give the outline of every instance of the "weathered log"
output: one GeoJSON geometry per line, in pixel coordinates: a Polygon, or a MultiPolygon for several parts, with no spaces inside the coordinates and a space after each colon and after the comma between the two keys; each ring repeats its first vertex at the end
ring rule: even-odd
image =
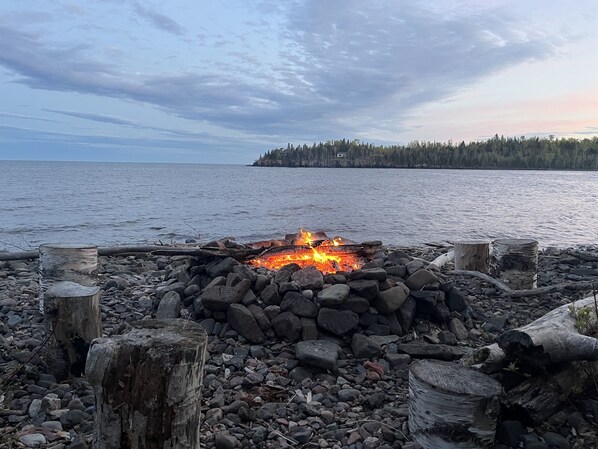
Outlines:
{"type": "Polygon", "coordinates": [[[563,404],[573,397],[578,396],[593,386],[595,381],[595,377],[598,373],[598,362],[572,362],[552,373],[546,374],[539,377],[535,376],[521,383],[506,394],[503,404],[508,414],[522,420],[527,424],[534,426],[542,424],[552,415],[563,408],[563,404]]]}
{"type": "Polygon", "coordinates": [[[449,251],[439,256],[431,262],[429,263],[428,268],[435,268],[440,269],[447,264],[453,261],[455,256],[455,254],[454,250],[449,250],[449,251]]]}
{"type": "Polygon", "coordinates": [[[98,255],[97,247],[92,245],[48,244],[44,244],[39,246],[39,304],[40,312],[43,313],[44,309],[44,298],[46,290],[55,282],[64,281],[70,281],[87,286],[93,286],[97,283],[98,255]]]}
{"type": "Polygon", "coordinates": [[[572,256],[584,261],[589,262],[598,262],[598,253],[591,252],[587,251],[582,251],[570,249],[571,250],[567,250],[567,253],[572,256]]]}
{"type": "Polygon", "coordinates": [[[508,361],[515,361],[520,366],[534,369],[557,363],[575,360],[598,360],[598,339],[590,336],[580,334],[576,328],[576,320],[571,308],[579,309],[587,307],[594,308],[594,296],[576,302],[558,307],[540,318],[527,325],[504,332],[499,338],[498,344],[505,353],[508,361]]]}
{"type": "Polygon", "coordinates": [[[425,449],[475,449],[485,447],[493,443],[500,406],[501,385],[497,381],[486,375],[465,367],[449,363],[429,360],[412,363],[409,372],[409,428],[416,441],[425,449]]]}
{"type": "Polygon", "coordinates": [[[46,291],[44,310],[44,314],[47,332],[53,335],[49,340],[45,358],[50,372],[52,372],[58,380],[63,380],[71,376],[81,376],[84,372],[88,351],[92,340],[101,336],[100,288],[84,286],[70,281],[56,282],[46,291]]]}
{"type": "MultiPolygon", "coordinates": [[[[257,254],[263,249],[257,248],[232,248],[200,247],[178,246],[164,246],[160,245],[150,246],[121,246],[98,248],[98,256],[106,256],[129,255],[148,253],[156,255],[178,256],[176,255],[203,257],[232,257],[238,260],[243,260],[248,256],[257,254]]],[[[39,251],[28,251],[24,252],[18,252],[0,253],[0,261],[25,260],[33,260],[39,258],[39,251]]]]}
{"type": "Polygon", "coordinates": [[[493,242],[493,247],[492,256],[490,264],[490,274],[496,278],[500,279],[513,289],[529,289],[537,287],[538,253],[538,241],[530,239],[498,239],[493,242]]]}
{"type": "Polygon", "coordinates": [[[467,356],[462,359],[463,364],[484,373],[495,373],[499,371],[504,367],[505,361],[505,353],[499,346],[497,343],[493,343],[493,344],[483,347],[477,349],[467,356]]]}
{"type": "Polygon", "coordinates": [[[502,282],[486,274],[477,271],[457,270],[453,270],[446,273],[452,275],[458,275],[463,276],[476,277],[490,283],[503,292],[509,294],[513,292],[513,290],[502,282]]]}
{"type": "Polygon", "coordinates": [[[455,263],[455,269],[458,270],[477,271],[483,273],[488,273],[489,261],[489,242],[485,241],[459,241],[454,243],[455,263]]]}
{"type": "Polygon", "coordinates": [[[93,436],[93,449],[114,449],[127,448],[150,449],[200,449],[199,427],[200,413],[200,397],[207,340],[206,332],[196,323],[178,319],[138,321],[131,323],[132,329],[127,333],[109,338],[96,339],[91,346],[86,367],[86,375],[94,390],[96,409],[93,436]]]}

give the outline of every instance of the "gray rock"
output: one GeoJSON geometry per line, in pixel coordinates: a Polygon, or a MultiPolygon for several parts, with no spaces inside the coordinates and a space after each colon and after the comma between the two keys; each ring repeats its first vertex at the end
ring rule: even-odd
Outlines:
{"type": "Polygon", "coordinates": [[[175,292],[179,294],[179,295],[183,293],[186,287],[185,283],[179,282],[175,282],[167,285],[161,286],[157,288],[155,294],[157,299],[162,299],[167,293],[171,292],[175,292]]]}
{"type": "Polygon", "coordinates": [[[411,327],[414,321],[417,307],[416,300],[412,296],[408,296],[408,297],[398,310],[397,313],[397,317],[400,325],[403,331],[408,331],[411,327]]]}
{"type": "Polygon", "coordinates": [[[466,296],[458,289],[453,287],[449,291],[445,300],[449,310],[454,311],[461,312],[467,308],[467,303],[466,296]]]}
{"type": "Polygon", "coordinates": [[[371,301],[375,298],[379,291],[379,286],[378,282],[374,280],[369,280],[361,279],[359,280],[353,280],[348,283],[348,285],[352,291],[354,291],[357,295],[365,298],[371,301]]]}
{"type": "Polygon", "coordinates": [[[411,362],[411,357],[407,354],[393,354],[389,353],[384,356],[392,369],[403,369],[407,367],[411,362]]]}
{"type": "Polygon", "coordinates": [[[469,335],[468,331],[462,322],[462,321],[457,318],[452,318],[448,320],[447,326],[449,331],[452,332],[459,341],[466,341],[469,335]]]}
{"type": "Polygon", "coordinates": [[[290,281],[292,274],[302,269],[299,265],[293,263],[285,266],[280,269],[276,273],[274,277],[274,282],[278,283],[290,281]]]}
{"type": "Polygon", "coordinates": [[[398,352],[410,355],[412,358],[423,359],[434,359],[448,361],[455,360],[461,358],[464,354],[462,350],[458,348],[450,346],[439,344],[411,343],[405,343],[403,344],[398,344],[397,347],[398,352]]]}
{"type": "Polygon", "coordinates": [[[365,279],[369,280],[373,280],[381,282],[381,281],[385,281],[387,277],[387,272],[382,268],[368,268],[370,269],[365,269],[363,270],[365,274],[365,279]]]}
{"type": "Polygon", "coordinates": [[[250,288],[251,282],[247,279],[243,279],[240,283],[233,287],[229,286],[223,286],[207,287],[203,292],[201,296],[201,300],[204,308],[215,311],[226,311],[231,304],[240,303],[244,296],[250,288]]]}
{"type": "Polygon", "coordinates": [[[438,282],[438,278],[435,274],[428,270],[420,269],[408,277],[406,281],[406,284],[409,289],[417,291],[422,289],[426,285],[438,282]]]}
{"type": "Polygon", "coordinates": [[[367,299],[360,296],[354,295],[350,295],[347,299],[345,305],[346,308],[356,313],[361,314],[366,312],[369,310],[370,304],[367,299]]]}
{"type": "Polygon", "coordinates": [[[12,327],[22,323],[23,322],[23,318],[19,315],[15,314],[11,314],[8,316],[7,325],[11,327],[12,327]]]}
{"type": "Polygon", "coordinates": [[[228,309],[227,314],[227,320],[231,327],[250,342],[255,343],[260,343],[264,342],[266,338],[257,321],[251,311],[246,307],[241,304],[231,304],[228,309]]]}
{"type": "Polygon", "coordinates": [[[215,437],[214,444],[215,449],[233,449],[239,446],[239,440],[233,435],[222,433],[217,433],[215,437]]]}
{"type": "Polygon", "coordinates": [[[208,335],[213,335],[213,332],[215,324],[215,320],[212,318],[208,318],[203,320],[198,324],[205,330],[208,335]]]}
{"type": "Polygon", "coordinates": [[[525,427],[520,421],[508,420],[498,423],[496,430],[496,439],[501,442],[511,447],[517,447],[519,443],[520,436],[526,433],[525,427]]]}
{"type": "Polygon", "coordinates": [[[290,281],[288,282],[283,282],[279,284],[279,293],[281,297],[283,297],[289,292],[299,292],[301,289],[298,283],[294,281],[290,281]]]}
{"type": "Polygon", "coordinates": [[[359,316],[354,312],[347,310],[340,311],[328,308],[321,308],[318,314],[317,322],[320,327],[336,335],[344,335],[349,331],[357,327],[359,323],[359,316]]]}
{"type": "Polygon", "coordinates": [[[49,393],[42,399],[41,406],[42,411],[47,414],[52,411],[59,410],[61,407],[61,401],[59,397],[54,393],[49,393]]]}
{"type": "Polygon", "coordinates": [[[311,318],[301,317],[302,327],[302,340],[306,341],[309,340],[314,340],[318,339],[318,329],[315,320],[311,318]]]}
{"type": "Polygon", "coordinates": [[[64,429],[68,430],[80,424],[84,421],[90,418],[89,414],[83,411],[79,410],[68,410],[65,414],[61,415],[59,419],[64,428],[64,429]]]}
{"type": "Polygon", "coordinates": [[[252,305],[247,306],[249,310],[252,314],[256,320],[260,328],[264,331],[269,330],[272,326],[270,320],[262,308],[255,304],[250,304],[252,305]]]}
{"type": "Polygon", "coordinates": [[[393,266],[387,267],[385,269],[387,273],[389,276],[393,276],[401,278],[405,278],[405,277],[407,273],[406,266],[402,265],[397,265],[393,266]]]}
{"type": "Polygon", "coordinates": [[[302,363],[325,369],[336,370],[340,348],[337,344],[329,341],[320,340],[299,341],[295,346],[296,356],[302,363]]]}
{"type": "Polygon", "coordinates": [[[218,276],[226,276],[234,270],[232,269],[240,264],[233,257],[228,257],[215,263],[211,263],[206,267],[210,277],[214,278],[218,276]]]}
{"type": "Polygon", "coordinates": [[[355,400],[359,398],[360,394],[359,390],[352,388],[344,388],[338,391],[338,395],[339,399],[343,402],[347,402],[355,400]]]}
{"type": "Polygon", "coordinates": [[[278,337],[292,342],[296,341],[301,337],[302,327],[301,319],[292,313],[290,312],[282,312],[273,319],[271,321],[275,332],[278,337]]]}
{"type": "Polygon", "coordinates": [[[33,399],[30,404],[28,410],[28,414],[31,418],[35,418],[41,411],[42,407],[42,400],[40,399],[33,399]]]}
{"type": "Polygon", "coordinates": [[[291,279],[299,284],[301,289],[318,289],[322,288],[323,284],[323,275],[318,269],[313,266],[309,266],[295,272],[291,275],[291,279]]]}
{"type": "Polygon", "coordinates": [[[388,314],[394,312],[399,309],[406,299],[410,291],[402,284],[383,291],[379,292],[373,302],[374,307],[382,314],[388,314]]]}
{"type": "Polygon", "coordinates": [[[543,434],[542,433],[542,437],[547,446],[551,449],[570,449],[571,445],[567,439],[561,435],[553,432],[547,432],[543,434]]]}
{"type": "Polygon", "coordinates": [[[268,285],[261,291],[260,296],[263,302],[267,305],[279,305],[281,301],[278,284],[274,283],[268,285]]]}
{"type": "Polygon", "coordinates": [[[280,305],[281,311],[289,311],[298,316],[303,317],[315,317],[317,314],[317,308],[313,301],[306,299],[301,293],[292,291],[286,294],[280,305]]]}
{"type": "Polygon", "coordinates": [[[279,306],[277,305],[269,305],[263,309],[268,319],[272,322],[273,319],[280,314],[281,311],[279,306]]]}
{"type": "Polygon", "coordinates": [[[262,274],[258,274],[255,281],[254,290],[257,293],[261,292],[270,282],[270,278],[267,276],[262,274]]]}
{"type": "Polygon", "coordinates": [[[317,297],[320,304],[327,307],[331,306],[333,307],[342,305],[349,297],[350,291],[350,287],[345,284],[335,284],[319,292],[317,297]]]}
{"type": "Polygon", "coordinates": [[[382,355],[382,350],[381,346],[368,337],[364,335],[356,333],[352,336],[351,348],[355,357],[358,358],[368,358],[378,357],[382,355]]]}
{"type": "Polygon", "coordinates": [[[307,444],[309,442],[312,432],[310,429],[302,426],[298,426],[294,428],[293,428],[291,432],[291,437],[301,445],[307,444]]]}
{"type": "Polygon", "coordinates": [[[156,319],[161,319],[180,318],[180,311],[182,307],[181,297],[178,293],[174,291],[170,291],[161,299],[156,314],[156,319]]]}
{"type": "Polygon", "coordinates": [[[36,448],[46,444],[46,439],[44,435],[39,433],[34,433],[30,434],[23,435],[19,437],[19,441],[27,447],[36,448]]]}

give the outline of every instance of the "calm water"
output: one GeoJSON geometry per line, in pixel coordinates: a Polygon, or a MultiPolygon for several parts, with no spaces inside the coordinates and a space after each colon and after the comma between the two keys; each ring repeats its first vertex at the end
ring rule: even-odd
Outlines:
{"type": "Polygon", "coordinates": [[[598,243],[598,172],[483,171],[469,170],[323,169],[263,168],[227,165],[24,162],[0,161],[0,249],[12,251],[49,242],[90,243],[101,245],[181,241],[199,236],[203,240],[232,236],[242,242],[281,237],[302,227],[326,231],[330,236],[339,235],[358,241],[378,239],[387,244],[407,245],[478,238],[534,237],[543,245],[589,243],[598,243]]]}

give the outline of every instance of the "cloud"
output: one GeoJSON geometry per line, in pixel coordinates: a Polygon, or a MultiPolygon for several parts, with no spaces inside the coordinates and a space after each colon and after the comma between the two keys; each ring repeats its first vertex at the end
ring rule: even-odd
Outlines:
{"type": "Polygon", "coordinates": [[[13,118],[26,120],[30,120],[43,121],[45,122],[58,123],[54,120],[53,120],[45,118],[26,115],[16,114],[4,112],[0,112],[0,117],[13,118]]]}
{"type": "Polygon", "coordinates": [[[160,30],[179,36],[184,35],[184,28],[177,22],[173,19],[161,13],[141,5],[140,3],[134,3],[133,7],[135,12],[141,17],[160,30]]]}
{"type": "MultiPolygon", "coordinates": [[[[278,39],[283,52],[278,61],[244,58],[241,51],[236,51],[234,61],[199,70],[181,67],[173,74],[160,72],[161,61],[155,61],[156,71],[142,76],[132,76],[126,68],[95,59],[92,52],[75,44],[58,46],[37,35],[0,25],[0,64],[12,70],[18,77],[16,81],[33,88],[75,92],[126,99],[146,103],[178,116],[256,135],[275,135],[310,140],[312,136],[354,134],[364,129],[400,129],[403,117],[418,106],[443,99],[496,72],[521,63],[551,57],[561,42],[548,34],[535,30],[527,18],[525,22],[496,9],[492,11],[466,11],[449,15],[427,9],[412,1],[385,1],[371,2],[331,0],[327,2],[306,0],[293,3],[282,10],[286,17],[278,39]]],[[[135,3],[135,11],[161,29],[176,34],[182,33],[182,27],[167,17],[135,3]]]]}
{"type": "Polygon", "coordinates": [[[101,114],[87,113],[57,110],[53,109],[43,109],[47,112],[55,113],[82,119],[125,126],[130,126],[135,127],[139,126],[137,123],[127,120],[111,116],[101,114]]]}

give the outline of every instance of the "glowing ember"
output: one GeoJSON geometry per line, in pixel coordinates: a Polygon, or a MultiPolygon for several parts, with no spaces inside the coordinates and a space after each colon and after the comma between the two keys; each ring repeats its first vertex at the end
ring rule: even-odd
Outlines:
{"type": "Polygon", "coordinates": [[[270,254],[264,254],[257,258],[250,261],[251,266],[264,267],[273,270],[277,270],[286,265],[294,263],[304,268],[308,266],[314,266],[323,273],[334,273],[338,271],[351,271],[358,268],[363,264],[363,260],[353,252],[349,251],[342,251],[343,242],[341,238],[336,238],[319,242],[317,247],[312,233],[301,229],[299,238],[296,239],[295,246],[270,254]]]}

